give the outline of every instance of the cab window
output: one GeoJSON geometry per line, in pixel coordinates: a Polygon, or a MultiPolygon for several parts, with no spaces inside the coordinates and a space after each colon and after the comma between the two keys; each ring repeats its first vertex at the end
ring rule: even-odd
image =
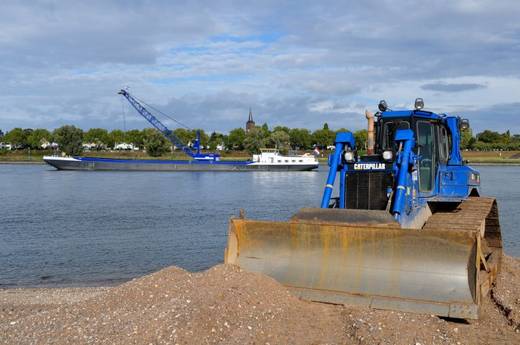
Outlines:
{"type": "Polygon", "coordinates": [[[438,128],[439,142],[439,161],[445,164],[446,164],[449,158],[449,137],[448,132],[445,126],[441,124],[438,128]]]}
{"type": "Polygon", "coordinates": [[[433,190],[434,177],[436,162],[436,154],[435,139],[434,124],[426,121],[417,121],[417,154],[420,155],[419,172],[419,190],[422,192],[427,192],[433,190]]]}
{"type": "Polygon", "coordinates": [[[383,136],[382,140],[383,144],[382,150],[391,149],[396,150],[395,144],[395,140],[394,140],[397,129],[410,129],[410,124],[408,120],[400,119],[396,119],[394,120],[385,121],[383,127],[383,136]]]}

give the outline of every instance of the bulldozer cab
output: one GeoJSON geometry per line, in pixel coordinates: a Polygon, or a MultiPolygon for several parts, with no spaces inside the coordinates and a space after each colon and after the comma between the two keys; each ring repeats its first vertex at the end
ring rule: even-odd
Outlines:
{"type": "Polygon", "coordinates": [[[418,163],[418,180],[419,192],[424,196],[431,196],[434,192],[435,181],[438,174],[438,168],[447,165],[450,152],[449,144],[450,140],[449,131],[446,125],[441,121],[429,119],[424,119],[420,117],[415,118],[413,115],[409,118],[393,119],[386,120],[381,118],[382,123],[381,128],[381,151],[390,150],[396,155],[398,151],[397,143],[394,139],[397,130],[402,129],[413,129],[416,137],[416,146],[413,151],[417,155],[418,163]]]}
{"type": "Polygon", "coordinates": [[[336,168],[340,175],[340,191],[337,197],[333,197],[329,207],[337,208],[379,210],[388,210],[394,214],[398,212],[401,217],[404,212],[413,213],[413,209],[423,208],[432,202],[460,202],[470,195],[479,195],[480,179],[478,172],[464,164],[460,152],[460,131],[462,127],[467,128],[468,124],[467,120],[443,114],[437,114],[420,109],[408,111],[390,111],[386,109],[375,114],[374,133],[374,148],[367,147],[368,154],[358,158],[358,152],[366,148],[351,141],[344,142],[342,148],[346,153],[339,159],[336,168]],[[401,189],[406,188],[404,205],[398,205],[402,210],[392,209],[395,202],[396,183],[400,171],[404,174],[406,181],[402,181],[401,189]],[[396,140],[396,134],[408,132],[410,147],[409,152],[403,153],[405,140],[396,140]],[[402,158],[408,155],[407,166],[402,166],[402,158]]]}
{"type": "Polygon", "coordinates": [[[410,117],[394,119],[395,118],[385,119],[381,118],[381,136],[377,137],[381,141],[380,146],[380,153],[389,150],[392,154],[392,158],[399,152],[398,143],[394,140],[397,130],[410,129],[414,131],[416,139],[416,145],[413,152],[417,155],[418,165],[417,169],[418,185],[418,191],[424,196],[430,196],[434,191],[434,184],[439,161],[438,160],[438,150],[443,146],[440,145],[441,137],[439,132],[441,127],[444,131],[441,133],[447,133],[445,127],[441,123],[427,119],[414,118],[412,113],[410,117]]]}

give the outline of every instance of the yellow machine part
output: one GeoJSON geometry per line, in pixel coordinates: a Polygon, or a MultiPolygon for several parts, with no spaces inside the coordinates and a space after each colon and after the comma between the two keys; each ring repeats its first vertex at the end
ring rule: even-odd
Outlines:
{"type": "Polygon", "coordinates": [[[422,230],[403,229],[384,211],[345,210],[333,209],[303,209],[288,222],[255,221],[243,218],[231,218],[225,262],[238,265],[246,270],[263,273],[272,277],[289,288],[294,295],[310,300],[333,303],[363,305],[376,308],[426,313],[459,318],[478,318],[480,302],[489,289],[497,274],[501,253],[500,231],[495,200],[488,198],[473,198],[450,213],[450,221],[445,220],[447,212],[438,212],[429,218],[422,230]]]}

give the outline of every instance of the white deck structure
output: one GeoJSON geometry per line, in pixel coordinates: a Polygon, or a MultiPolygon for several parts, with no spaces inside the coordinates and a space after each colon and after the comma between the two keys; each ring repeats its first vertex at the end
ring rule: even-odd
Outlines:
{"type": "Polygon", "coordinates": [[[318,168],[319,163],[317,159],[312,155],[309,154],[284,156],[279,153],[278,149],[260,149],[261,153],[253,155],[253,164],[258,165],[281,166],[303,166],[314,165],[318,168]]]}

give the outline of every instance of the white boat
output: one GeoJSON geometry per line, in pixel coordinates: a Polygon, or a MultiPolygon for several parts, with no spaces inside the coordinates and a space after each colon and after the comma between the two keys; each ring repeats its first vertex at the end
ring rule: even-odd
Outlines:
{"type": "Polygon", "coordinates": [[[254,165],[273,166],[271,167],[282,166],[286,166],[295,167],[304,166],[309,167],[318,168],[319,164],[318,160],[314,156],[307,153],[302,155],[291,155],[287,156],[281,155],[278,149],[269,149],[265,148],[260,150],[262,152],[259,154],[254,154],[252,160],[254,165]]]}

